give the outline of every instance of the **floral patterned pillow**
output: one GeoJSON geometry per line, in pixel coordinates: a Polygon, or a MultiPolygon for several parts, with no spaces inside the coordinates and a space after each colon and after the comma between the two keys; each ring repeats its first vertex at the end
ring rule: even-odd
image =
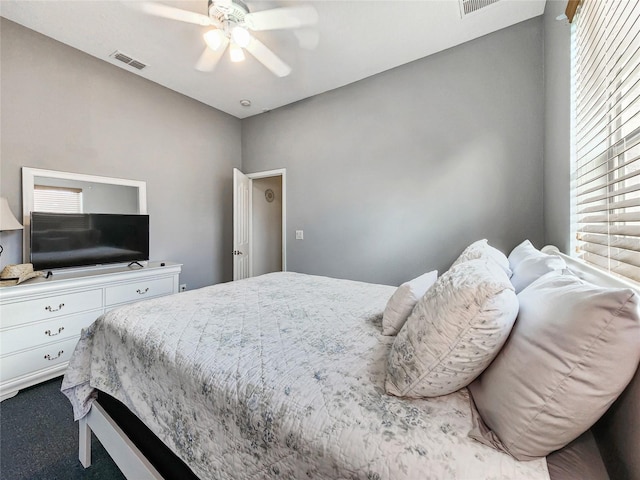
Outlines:
{"type": "Polygon", "coordinates": [[[505,254],[499,250],[489,245],[487,239],[483,239],[475,242],[468,246],[453,263],[452,267],[464,262],[476,259],[487,259],[495,262],[504,270],[508,277],[511,277],[512,273],[509,261],[505,254]]]}
{"type": "Polygon", "coordinates": [[[484,259],[477,259],[455,265],[437,280],[415,307],[413,312],[397,336],[389,354],[386,387],[387,394],[414,398],[446,395],[468,385],[488,366],[506,341],[518,313],[518,302],[514,289],[505,272],[497,263],[484,259]]]}

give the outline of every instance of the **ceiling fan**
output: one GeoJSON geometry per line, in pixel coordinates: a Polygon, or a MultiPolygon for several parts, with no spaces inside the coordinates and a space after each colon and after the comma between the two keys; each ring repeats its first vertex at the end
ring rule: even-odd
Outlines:
{"type": "MultiPolygon", "coordinates": [[[[253,12],[240,0],[208,0],[208,16],[198,13],[173,7],[158,2],[136,2],[132,5],[148,14],[204,26],[213,26],[203,35],[207,46],[194,67],[201,71],[212,71],[221,59],[228,46],[231,61],[235,62],[244,61],[244,49],[248,52],[279,78],[290,74],[292,68],[253,35],[250,31],[257,31],[283,29],[296,29],[315,24],[318,17],[315,8],[309,5],[300,5],[253,12]]],[[[313,46],[314,41],[299,35],[302,46],[313,46]]]]}

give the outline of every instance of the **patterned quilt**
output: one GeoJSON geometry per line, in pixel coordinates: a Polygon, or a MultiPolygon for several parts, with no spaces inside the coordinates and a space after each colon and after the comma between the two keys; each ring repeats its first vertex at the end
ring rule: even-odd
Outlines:
{"type": "Polygon", "coordinates": [[[453,479],[548,479],[545,459],[522,463],[470,439],[471,417],[467,389],[444,397],[421,400],[406,400],[384,394],[387,356],[394,338],[381,335],[381,314],[394,287],[292,273],[276,273],[128,305],[105,314],[83,332],[61,387],[72,403],[76,420],[89,412],[96,388],[120,400],[203,479],[453,479]]]}

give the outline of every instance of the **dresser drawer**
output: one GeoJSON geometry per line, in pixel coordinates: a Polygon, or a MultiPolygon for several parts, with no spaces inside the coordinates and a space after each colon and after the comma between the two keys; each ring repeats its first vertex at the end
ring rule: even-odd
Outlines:
{"type": "Polygon", "coordinates": [[[1,329],[31,322],[102,308],[102,289],[96,289],[77,293],[64,294],[19,302],[3,304],[0,308],[0,325],[1,329]]]}
{"type": "Polygon", "coordinates": [[[82,329],[88,326],[102,314],[102,310],[94,310],[87,312],[53,319],[36,323],[31,323],[21,327],[3,330],[0,334],[0,355],[3,356],[23,349],[37,347],[44,344],[61,340],[71,337],[78,337],[82,329]]]}
{"type": "Polygon", "coordinates": [[[173,288],[174,282],[173,278],[162,278],[153,280],[142,280],[138,282],[107,287],[105,297],[107,306],[138,301],[157,296],[167,295],[173,293],[173,288]]]}
{"type": "Polygon", "coordinates": [[[0,383],[27,374],[31,374],[43,369],[52,367],[69,361],[79,337],[74,337],[66,340],[30,350],[2,357],[2,367],[0,370],[0,383]]]}

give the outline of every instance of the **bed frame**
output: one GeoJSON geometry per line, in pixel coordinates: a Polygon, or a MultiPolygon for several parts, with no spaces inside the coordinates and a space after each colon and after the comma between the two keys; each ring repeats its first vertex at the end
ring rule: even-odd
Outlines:
{"type": "MultiPolygon", "coordinates": [[[[640,395],[640,368],[628,387],[592,430],[611,479],[625,478],[640,479],[640,457],[635,450],[640,443],[640,406],[638,402],[640,395]]],[[[91,466],[91,433],[92,431],[127,479],[138,480],[160,480],[164,478],[101,404],[101,393],[90,411],[79,423],[80,432],[79,441],[79,460],[85,468],[91,466]]],[[[541,250],[546,253],[557,255],[564,259],[571,270],[583,280],[602,286],[620,288],[631,288],[638,291],[638,285],[624,279],[616,277],[574,258],[563,254],[554,246],[546,246],[541,250]]],[[[132,423],[130,418],[126,423],[132,423]]]]}
{"type": "Polygon", "coordinates": [[[101,391],[97,391],[97,398],[88,414],[80,422],[79,458],[85,468],[91,464],[91,432],[93,432],[126,477],[130,479],[164,479],[199,480],[186,463],[173,453],[136,415],[117,399],[101,391]]]}
{"type": "Polygon", "coordinates": [[[98,401],[95,400],[89,413],[79,421],[79,459],[84,468],[88,468],[91,464],[91,433],[92,431],[127,479],[146,480],[162,480],[163,478],[150,462],[105,410],[98,401]]]}

